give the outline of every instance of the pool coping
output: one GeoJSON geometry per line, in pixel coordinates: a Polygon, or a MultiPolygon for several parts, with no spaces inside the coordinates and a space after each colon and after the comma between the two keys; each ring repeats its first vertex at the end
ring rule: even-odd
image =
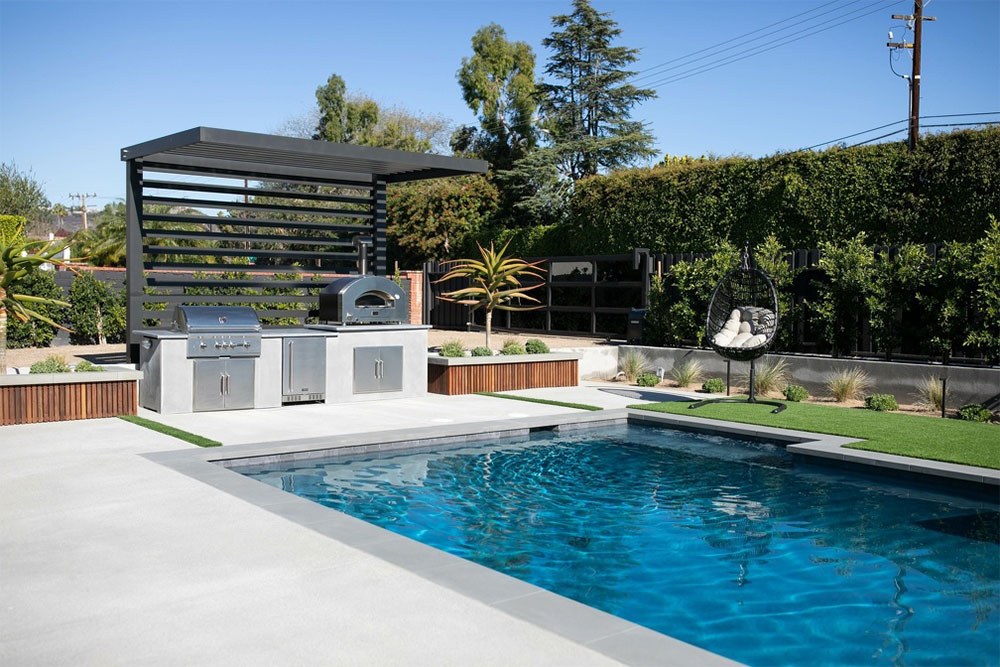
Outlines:
{"type": "Polygon", "coordinates": [[[852,461],[886,470],[908,470],[963,481],[982,483],[982,471],[972,477],[952,464],[925,465],[891,460],[906,458],[841,448],[858,440],[837,436],[630,409],[616,409],[406,429],[226,446],[219,449],[187,449],[145,454],[141,456],[341,543],[398,566],[418,576],[623,663],[640,665],[662,664],[739,665],[736,661],[575,601],[568,598],[244,476],[231,468],[282,461],[299,461],[331,456],[346,456],[432,447],[526,435],[534,430],[569,431],[589,427],[619,425],[633,422],[648,423],[785,442],[788,451],[822,461],[852,461]]]}

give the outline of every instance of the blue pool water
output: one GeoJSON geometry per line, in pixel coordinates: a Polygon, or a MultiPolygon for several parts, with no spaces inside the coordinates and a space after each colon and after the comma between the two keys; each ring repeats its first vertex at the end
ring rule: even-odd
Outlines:
{"type": "Polygon", "coordinates": [[[250,476],[409,537],[749,665],[987,665],[1000,663],[1000,555],[997,505],[916,486],[795,463],[779,445],[632,425],[567,433],[534,433],[529,439],[351,459],[335,458],[243,470],[250,476]]]}

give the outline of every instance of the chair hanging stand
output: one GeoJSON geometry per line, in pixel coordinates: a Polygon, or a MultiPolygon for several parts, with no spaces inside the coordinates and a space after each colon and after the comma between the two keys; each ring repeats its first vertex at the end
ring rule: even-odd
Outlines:
{"type": "Polygon", "coordinates": [[[749,386],[748,399],[724,397],[696,401],[687,407],[693,409],[712,403],[748,403],[775,406],[771,413],[778,413],[786,409],[787,405],[781,402],[757,399],[755,391],[755,361],[766,354],[778,330],[778,314],[777,293],[769,277],[761,269],[751,266],[749,247],[745,245],[740,266],[726,274],[714,290],[710,300],[706,322],[706,337],[715,352],[729,361],[750,361],[749,386]]]}

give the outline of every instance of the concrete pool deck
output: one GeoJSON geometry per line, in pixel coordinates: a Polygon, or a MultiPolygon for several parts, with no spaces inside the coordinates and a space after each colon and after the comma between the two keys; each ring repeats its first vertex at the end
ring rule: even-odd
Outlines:
{"type": "MultiPolygon", "coordinates": [[[[235,473],[217,469],[218,486],[185,474],[183,458],[224,458],[284,440],[286,450],[375,438],[376,431],[459,431],[468,424],[528,423],[571,415],[598,417],[602,414],[483,396],[428,397],[336,406],[315,405],[273,410],[149,417],[238,447],[203,449],[116,419],[1,427],[0,436],[0,664],[283,664],[309,661],[336,664],[616,664],[609,654],[628,660],[628,648],[655,640],[624,626],[600,637],[589,627],[590,647],[571,627],[560,633],[533,623],[532,610],[514,599],[487,604],[414,572],[415,567],[322,532],[293,519],[314,509],[292,500],[270,508],[225,490],[235,473]],[[173,469],[150,458],[178,462],[173,469]]],[[[614,395],[603,385],[515,393],[615,409],[639,402],[639,397],[614,395]]],[[[690,664],[681,650],[663,655],[662,664],[690,664]]],[[[558,619],[558,614],[542,605],[540,615],[558,619]]],[[[493,584],[488,576],[477,581],[484,588],[493,584]]]]}
{"type": "MultiPolygon", "coordinates": [[[[145,458],[146,453],[197,449],[185,442],[115,419],[1,427],[0,441],[0,664],[236,664],[393,664],[600,665],[617,663],[599,652],[441,586],[386,561],[336,541],[145,458]]],[[[580,411],[486,397],[432,397],[316,409],[185,415],[177,426],[228,442],[265,442],[279,429],[286,436],[332,434],[444,424],[511,419],[510,415],[543,416],[580,411]]]]}

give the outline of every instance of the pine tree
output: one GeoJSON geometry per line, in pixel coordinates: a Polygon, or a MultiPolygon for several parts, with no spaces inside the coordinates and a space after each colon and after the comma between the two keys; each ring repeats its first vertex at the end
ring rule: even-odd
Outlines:
{"type": "Polygon", "coordinates": [[[639,50],[611,44],[622,32],[608,14],[596,11],[587,0],[573,0],[573,14],[555,16],[552,20],[555,30],[542,44],[553,51],[545,71],[555,82],[539,85],[544,126],[558,155],[562,173],[574,180],[596,174],[601,170],[614,170],[632,164],[636,159],[653,155],[652,144],[654,139],[641,122],[631,120],[631,110],[636,104],[656,96],[655,90],[638,88],[625,82],[636,73],[625,68],[637,60],[639,50]]]}

